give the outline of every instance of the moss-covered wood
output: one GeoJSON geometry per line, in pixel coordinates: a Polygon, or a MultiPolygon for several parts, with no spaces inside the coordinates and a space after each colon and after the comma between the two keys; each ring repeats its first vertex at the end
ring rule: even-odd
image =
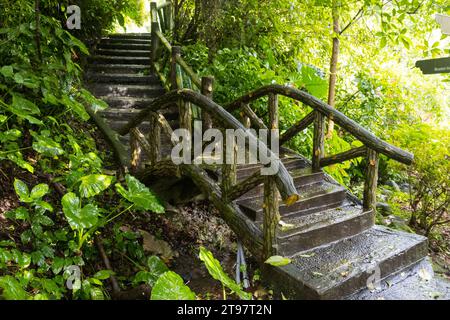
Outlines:
{"type": "Polygon", "coordinates": [[[259,171],[258,171],[253,174],[244,180],[235,185],[228,194],[227,196],[229,201],[232,201],[238,198],[256,187],[262,183],[263,183],[265,176],[261,175],[259,171]]]}
{"type": "Polygon", "coordinates": [[[378,176],[379,154],[375,150],[367,149],[367,162],[365,182],[364,189],[364,194],[363,205],[364,209],[368,209],[376,210],[376,195],[378,176]]]}
{"type": "Polygon", "coordinates": [[[320,112],[316,111],[315,112],[313,142],[312,168],[314,172],[320,171],[321,167],[320,162],[324,155],[324,149],[325,127],[325,118],[320,112]]]}
{"type": "Polygon", "coordinates": [[[335,123],[339,125],[343,129],[350,133],[370,148],[393,159],[405,164],[411,164],[414,158],[412,154],[388,143],[380,139],[370,132],[362,127],[357,123],[346,116],[342,113],[320,100],[305,92],[291,87],[279,85],[269,85],[260,88],[247,94],[224,106],[227,111],[231,112],[252,101],[258,99],[271,93],[275,93],[281,95],[297,100],[313,108],[329,118],[332,117],[335,123]]]}
{"type": "MultiPolygon", "coordinates": [[[[213,90],[214,78],[210,76],[206,76],[208,77],[202,77],[201,82],[201,93],[207,97],[212,100],[213,98],[213,90]]],[[[202,111],[203,130],[207,130],[212,128],[213,124],[211,115],[207,112],[203,110],[202,111]]]]}
{"type": "Polygon", "coordinates": [[[149,137],[148,141],[150,141],[149,160],[151,164],[155,164],[160,160],[161,144],[161,129],[159,123],[159,118],[157,114],[153,112],[149,114],[151,115],[149,120],[150,124],[150,128],[149,137]]]}
{"type": "Polygon", "coordinates": [[[309,114],[296,123],[282,134],[280,138],[280,145],[284,144],[290,140],[296,135],[300,132],[307,128],[308,126],[314,122],[315,116],[314,112],[310,112],[309,114]]]}
{"type": "Polygon", "coordinates": [[[321,159],[320,162],[320,166],[323,167],[335,164],[344,162],[345,161],[352,160],[352,159],[364,156],[367,154],[367,149],[365,146],[361,146],[363,147],[354,148],[344,152],[331,156],[326,157],[321,159]]]}
{"type": "Polygon", "coordinates": [[[276,236],[276,232],[279,221],[279,208],[278,193],[275,181],[272,176],[267,176],[265,180],[264,187],[264,194],[263,211],[264,215],[263,220],[263,252],[264,260],[274,255],[276,255],[277,251],[276,236]]]}

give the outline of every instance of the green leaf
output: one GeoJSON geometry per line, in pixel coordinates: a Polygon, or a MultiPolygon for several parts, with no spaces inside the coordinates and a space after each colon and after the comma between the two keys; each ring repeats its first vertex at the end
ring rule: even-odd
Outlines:
{"type": "Polygon", "coordinates": [[[242,290],[241,286],[229,277],[223,270],[218,260],[214,258],[212,253],[205,248],[200,246],[200,250],[199,257],[201,261],[203,261],[210,275],[215,279],[221,282],[223,286],[227,287],[232,291],[236,293],[241,299],[246,300],[250,300],[252,296],[251,294],[246,292],[242,290]]]}
{"type": "Polygon", "coordinates": [[[13,67],[11,66],[4,66],[0,69],[0,73],[6,78],[12,78],[14,75],[13,67]]]}
{"type": "Polygon", "coordinates": [[[39,184],[34,187],[33,188],[30,194],[30,196],[33,200],[37,200],[41,198],[48,193],[49,189],[49,188],[47,184],[39,184]]]}
{"type": "Polygon", "coordinates": [[[16,193],[19,197],[20,201],[27,203],[31,202],[32,200],[29,196],[29,190],[26,184],[22,181],[16,178],[15,179],[14,184],[14,188],[16,193]]]}
{"type": "Polygon", "coordinates": [[[101,270],[94,274],[93,278],[100,280],[105,280],[109,278],[113,275],[114,275],[114,272],[110,270],[101,270]]]}
{"type": "Polygon", "coordinates": [[[47,136],[42,134],[38,135],[37,133],[33,132],[31,132],[32,135],[34,139],[32,146],[34,150],[44,155],[51,156],[63,155],[64,151],[59,143],[47,136]]]}
{"type": "Polygon", "coordinates": [[[93,286],[91,286],[90,291],[90,295],[92,300],[104,300],[105,298],[103,292],[100,288],[93,286]]]}
{"type": "Polygon", "coordinates": [[[272,256],[264,262],[273,266],[283,266],[287,265],[291,263],[291,259],[280,256],[272,256]]]}
{"type": "Polygon", "coordinates": [[[157,256],[150,256],[147,261],[147,266],[149,271],[141,271],[136,274],[133,281],[135,285],[142,282],[146,283],[153,287],[158,278],[169,270],[165,263],[157,256]]]}
{"type": "Polygon", "coordinates": [[[80,199],[73,193],[68,193],[64,195],[61,201],[64,213],[72,229],[80,230],[92,227],[98,222],[98,217],[99,213],[97,207],[91,204],[89,204],[82,208],[81,207],[80,199]]]}
{"type": "Polygon", "coordinates": [[[80,179],[81,183],[79,187],[79,190],[81,197],[89,198],[99,194],[110,186],[114,178],[111,176],[96,174],[85,176],[80,179]]]}
{"type": "Polygon", "coordinates": [[[130,202],[134,204],[137,210],[148,210],[152,211],[156,213],[164,213],[164,208],[154,194],[144,185],[138,180],[132,176],[127,174],[126,179],[128,190],[125,190],[122,185],[116,183],[116,190],[126,199],[130,202]]]}
{"type": "Polygon", "coordinates": [[[2,296],[6,299],[9,300],[27,300],[29,297],[28,293],[24,290],[20,283],[13,277],[8,275],[6,276],[0,277],[0,286],[3,290],[2,296]]]}
{"type": "Polygon", "coordinates": [[[183,279],[179,275],[172,271],[168,271],[161,276],[156,282],[152,290],[151,296],[151,300],[195,300],[196,296],[189,287],[185,285],[183,279]]]}

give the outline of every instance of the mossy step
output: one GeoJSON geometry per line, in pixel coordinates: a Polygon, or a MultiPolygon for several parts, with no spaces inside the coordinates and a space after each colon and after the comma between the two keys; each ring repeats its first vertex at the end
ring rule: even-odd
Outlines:
{"type": "Polygon", "coordinates": [[[85,73],[85,78],[88,83],[96,83],[119,84],[144,84],[157,85],[159,84],[159,80],[156,75],[152,74],[148,75],[130,74],[114,74],[91,72],[85,73]]]}
{"type": "MultiPolygon", "coordinates": [[[[287,207],[280,198],[279,212],[282,217],[289,217],[305,215],[332,208],[336,208],[340,206],[346,197],[346,190],[344,187],[324,181],[313,183],[314,184],[305,185],[298,183],[301,185],[296,186],[300,199],[295,203],[287,207]]],[[[263,213],[263,198],[262,194],[260,196],[250,199],[238,200],[237,203],[249,217],[257,221],[262,221],[263,213]]]]}
{"type": "Polygon", "coordinates": [[[164,94],[165,90],[159,85],[127,85],[104,83],[95,83],[87,85],[89,89],[95,96],[120,97],[150,98],[158,97],[164,94]]]}
{"type": "Polygon", "coordinates": [[[293,215],[282,219],[282,225],[279,229],[277,245],[278,243],[279,254],[286,256],[290,256],[295,254],[299,251],[307,250],[358,234],[370,228],[374,225],[374,215],[372,210],[363,210],[360,205],[347,201],[345,201],[343,205],[337,208],[329,209],[306,215],[293,215]]]}
{"type": "Polygon", "coordinates": [[[402,232],[379,226],[374,226],[368,230],[352,237],[310,250],[298,253],[289,265],[278,267],[266,266],[262,272],[270,275],[272,286],[281,291],[286,296],[292,299],[336,299],[348,296],[366,287],[369,279],[375,271],[379,273],[381,280],[410,266],[424,258],[427,253],[427,238],[418,235],[402,232]]]}
{"type": "Polygon", "coordinates": [[[137,57],[117,56],[116,56],[94,55],[89,58],[89,61],[93,64],[124,64],[139,65],[143,65],[150,66],[151,60],[150,56],[146,57],[137,57]]]}
{"type": "Polygon", "coordinates": [[[97,49],[95,53],[97,54],[95,55],[106,56],[118,56],[137,57],[149,57],[151,53],[147,50],[137,50],[133,48],[129,49],[97,49]]]}
{"type": "Polygon", "coordinates": [[[150,52],[151,48],[151,44],[139,43],[116,43],[100,42],[97,47],[97,49],[105,49],[109,50],[114,49],[138,50],[145,50],[149,52],[150,52]]]}

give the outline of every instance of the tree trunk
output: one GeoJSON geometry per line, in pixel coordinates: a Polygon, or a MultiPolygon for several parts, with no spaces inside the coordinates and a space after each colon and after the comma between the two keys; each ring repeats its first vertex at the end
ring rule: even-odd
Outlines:
{"type": "MultiPolygon", "coordinates": [[[[333,32],[334,32],[332,48],[332,54],[330,64],[329,88],[328,93],[328,103],[331,107],[335,107],[336,84],[337,76],[337,71],[339,52],[339,48],[340,44],[339,35],[340,31],[339,24],[339,16],[337,2],[336,0],[333,3],[332,11],[333,23],[333,32]]],[[[327,138],[331,138],[334,128],[334,122],[330,117],[328,124],[328,129],[327,138]]]]}

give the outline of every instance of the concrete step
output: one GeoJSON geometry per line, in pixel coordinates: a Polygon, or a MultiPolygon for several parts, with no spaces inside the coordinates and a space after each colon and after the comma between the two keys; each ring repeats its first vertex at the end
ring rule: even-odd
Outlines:
{"type": "Polygon", "coordinates": [[[350,295],[366,287],[369,279],[374,273],[374,269],[379,271],[381,280],[393,274],[399,272],[423,259],[427,254],[427,239],[421,236],[398,231],[379,226],[374,226],[368,230],[355,236],[307,251],[303,251],[294,257],[291,263],[285,266],[277,267],[268,266],[264,268],[263,273],[268,275],[276,290],[280,290],[287,297],[294,299],[336,299],[350,295]]]}
{"type": "Polygon", "coordinates": [[[144,76],[137,74],[114,74],[102,73],[88,72],[85,74],[85,78],[88,83],[95,83],[118,84],[130,84],[153,85],[159,85],[159,79],[156,75],[152,74],[144,76]]]}
{"type": "Polygon", "coordinates": [[[148,107],[155,98],[147,98],[129,97],[125,97],[103,96],[99,96],[98,98],[103,100],[104,101],[108,104],[110,108],[117,109],[142,109],[148,107]]]}
{"type": "MultiPolygon", "coordinates": [[[[133,108],[129,108],[125,109],[121,108],[108,108],[100,113],[104,118],[112,120],[129,121],[141,111],[141,109],[133,108]]],[[[159,111],[159,113],[163,114],[167,120],[173,120],[178,118],[178,107],[172,107],[170,108],[166,108],[159,111]]]]}
{"type": "Polygon", "coordinates": [[[86,68],[86,72],[92,72],[104,74],[134,74],[147,75],[151,73],[151,68],[147,65],[142,65],[120,64],[91,64],[86,68]]]}
{"type": "MultiPolygon", "coordinates": [[[[262,164],[258,163],[259,164],[238,165],[237,170],[237,177],[238,181],[243,180],[247,177],[251,176],[253,174],[262,168],[262,164]]],[[[285,166],[288,170],[301,169],[309,166],[307,162],[304,159],[300,158],[285,157],[284,155],[280,155],[280,158],[285,166]]]]}
{"type": "Polygon", "coordinates": [[[450,300],[450,281],[434,274],[431,262],[429,258],[425,258],[408,269],[393,275],[381,281],[372,288],[365,288],[358,292],[345,298],[347,300],[450,300]]]}
{"type": "Polygon", "coordinates": [[[124,64],[139,65],[143,65],[150,66],[151,61],[150,56],[146,57],[132,57],[114,56],[94,55],[89,58],[89,61],[93,64],[124,64]]]}
{"type": "Polygon", "coordinates": [[[150,53],[151,48],[151,44],[141,43],[116,43],[100,42],[96,49],[98,49],[115,50],[113,49],[126,50],[145,50],[150,53]]]}
{"type": "Polygon", "coordinates": [[[113,39],[140,39],[151,40],[151,33],[119,33],[115,34],[112,34],[108,35],[108,38],[113,39]]]}
{"type": "Polygon", "coordinates": [[[125,49],[97,49],[95,53],[96,55],[105,56],[116,56],[135,57],[149,57],[150,55],[150,51],[145,50],[125,49]]]}
{"type": "Polygon", "coordinates": [[[128,38],[103,38],[99,43],[100,45],[107,44],[132,44],[147,45],[151,45],[151,39],[142,39],[134,38],[136,39],[131,38],[127,39],[128,38]]]}
{"type": "MultiPolygon", "coordinates": [[[[294,180],[294,184],[298,187],[307,185],[319,182],[324,179],[324,172],[312,172],[312,168],[307,168],[299,167],[301,168],[293,169],[289,170],[294,180]]],[[[263,194],[263,183],[240,197],[238,200],[241,200],[253,198],[263,194]]],[[[298,160],[293,161],[283,161],[283,162],[287,168],[291,168],[298,164],[293,162],[298,160]]]]}
{"type": "MultiPolygon", "coordinates": [[[[300,199],[295,203],[288,207],[280,199],[280,204],[279,211],[282,218],[301,216],[318,212],[328,209],[340,207],[346,197],[346,189],[342,186],[333,184],[325,181],[320,182],[307,185],[299,184],[297,188],[300,199]]],[[[262,221],[263,213],[263,196],[261,193],[258,197],[242,200],[238,200],[237,203],[248,216],[256,221],[262,221]]]]}
{"type": "Polygon", "coordinates": [[[353,236],[370,228],[374,225],[374,215],[372,210],[364,211],[360,205],[347,201],[340,207],[326,210],[306,215],[283,218],[282,221],[288,227],[280,228],[277,242],[280,254],[284,256],[291,256],[300,251],[308,250],[323,245],[348,237],[353,236]]]}
{"type": "Polygon", "coordinates": [[[96,96],[119,97],[126,97],[147,98],[151,98],[158,97],[164,94],[165,90],[159,85],[131,85],[109,84],[89,84],[88,87],[91,92],[96,96]]]}
{"type": "MultiPolygon", "coordinates": [[[[122,120],[122,121],[111,119],[106,119],[106,121],[110,126],[112,129],[116,131],[120,129],[129,122],[127,121],[122,120]]],[[[144,135],[150,131],[150,124],[148,121],[144,121],[139,127],[139,128],[144,135]]],[[[168,122],[171,126],[174,129],[178,128],[178,119],[173,119],[175,120],[168,120],[168,122]]]]}

